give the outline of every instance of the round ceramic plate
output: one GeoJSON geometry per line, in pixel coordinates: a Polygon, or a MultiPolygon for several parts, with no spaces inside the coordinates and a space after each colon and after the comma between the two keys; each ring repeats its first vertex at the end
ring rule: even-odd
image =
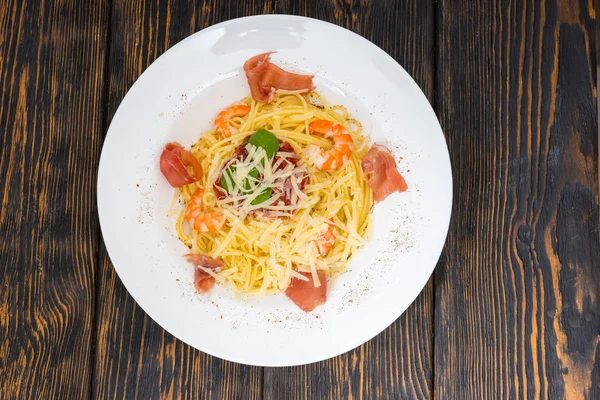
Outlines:
{"type": "Polygon", "coordinates": [[[187,38],[166,52],[148,68],[131,88],[113,118],[102,150],[98,178],[98,208],[104,241],[116,271],[129,292],[150,317],[179,339],[203,351],[221,358],[247,364],[270,366],[298,365],[326,359],[350,350],[374,337],[400,316],[419,294],[433,271],[445,241],[450,217],[452,194],[451,170],[447,148],[441,128],[427,99],[405,70],[377,46],[350,31],[325,22],[301,17],[272,15],[236,19],[210,27],[187,38]],[[210,126],[219,110],[250,94],[242,66],[249,57],[273,50],[272,61],[287,70],[313,74],[317,90],[331,104],[342,104],[362,123],[365,133],[392,150],[409,187],[407,192],[394,194],[374,207],[373,232],[362,250],[351,259],[347,270],[329,284],[327,302],[310,313],[303,312],[283,294],[259,298],[240,298],[224,287],[216,286],[207,296],[194,293],[193,267],[182,258],[189,251],[176,237],[173,217],[166,216],[174,191],[159,171],[159,156],[166,142],[177,141],[188,147],[210,126]]]}

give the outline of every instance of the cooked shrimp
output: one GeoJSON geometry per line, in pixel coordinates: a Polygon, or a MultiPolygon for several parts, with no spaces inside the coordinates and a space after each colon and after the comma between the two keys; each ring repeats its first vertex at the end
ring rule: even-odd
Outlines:
{"type": "Polygon", "coordinates": [[[250,107],[246,105],[240,104],[242,105],[234,105],[227,108],[221,111],[218,115],[214,122],[215,130],[222,136],[220,137],[226,138],[231,136],[237,132],[235,128],[230,125],[230,120],[235,117],[242,117],[246,115],[250,112],[250,107]]]}
{"type": "Polygon", "coordinates": [[[307,147],[307,155],[312,159],[315,166],[321,170],[328,170],[337,168],[342,166],[350,160],[353,144],[353,139],[342,125],[326,120],[316,120],[310,124],[309,131],[311,134],[318,133],[327,138],[332,139],[334,144],[332,149],[328,150],[314,146],[307,147]]]}
{"type": "Polygon", "coordinates": [[[328,228],[325,233],[324,233],[315,241],[319,254],[322,256],[326,255],[333,246],[335,242],[336,237],[335,232],[335,228],[333,224],[334,223],[330,223],[328,228]]]}
{"type": "Polygon", "coordinates": [[[202,232],[208,232],[214,230],[220,229],[225,221],[224,216],[220,213],[214,211],[210,212],[205,211],[203,205],[202,200],[204,189],[198,188],[191,197],[186,209],[186,219],[191,226],[197,231],[202,232]]]}

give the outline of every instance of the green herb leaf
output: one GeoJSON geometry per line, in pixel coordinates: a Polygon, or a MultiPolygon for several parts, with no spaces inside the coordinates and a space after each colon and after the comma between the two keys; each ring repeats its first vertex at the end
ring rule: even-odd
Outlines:
{"type": "Polygon", "coordinates": [[[272,188],[268,187],[259,195],[251,202],[251,205],[255,205],[260,204],[268,200],[271,196],[273,191],[272,188]]]}
{"type": "Polygon", "coordinates": [[[265,129],[260,129],[250,136],[249,143],[257,147],[264,149],[269,159],[272,159],[279,150],[279,144],[278,140],[274,134],[269,131],[265,129]]]}

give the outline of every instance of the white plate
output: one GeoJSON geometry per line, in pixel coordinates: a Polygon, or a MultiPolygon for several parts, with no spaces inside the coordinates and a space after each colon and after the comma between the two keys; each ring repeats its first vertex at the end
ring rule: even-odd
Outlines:
{"type": "Polygon", "coordinates": [[[98,208],[105,244],[118,275],[132,296],[151,318],[176,337],[203,351],[221,358],[247,364],[270,366],[287,366],[319,361],[345,352],[365,342],[386,328],[405,311],[425,285],[437,262],[446,237],[451,211],[452,187],[449,157],[443,134],[435,115],[423,93],[403,68],[377,46],[350,31],[325,22],[301,17],[272,15],[242,18],[215,25],[191,36],[170,49],[150,66],[130,89],[113,118],[103,147],[98,176],[98,208]],[[350,261],[349,270],[330,283],[326,304],[307,314],[298,309],[285,295],[256,299],[240,299],[219,285],[207,296],[195,294],[193,286],[193,268],[181,257],[189,250],[178,241],[174,232],[174,221],[166,215],[173,191],[159,171],[159,156],[165,143],[176,140],[189,147],[208,128],[219,110],[250,94],[242,68],[243,62],[255,54],[276,50],[272,60],[286,69],[314,74],[317,90],[332,104],[343,104],[363,125],[365,132],[378,142],[386,144],[401,161],[399,167],[410,188],[407,192],[394,194],[375,206],[373,239],[350,261]]]}

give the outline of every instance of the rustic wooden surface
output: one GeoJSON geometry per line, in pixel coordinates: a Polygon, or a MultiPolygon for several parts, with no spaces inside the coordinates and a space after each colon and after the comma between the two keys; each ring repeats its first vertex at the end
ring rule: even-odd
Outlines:
{"type": "Polygon", "coordinates": [[[107,15],[103,0],[65,1],[1,0],[0,5],[0,344],[0,398],[79,398],[89,395],[92,366],[92,340],[94,328],[95,276],[99,238],[95,191],[96,173],[103,137],[102,120],[107,15]]]}
{"type": "Polygon", "coordinates": [[[437,85],[436,108],[446,134],[454,168],[455,196],[453,219],[444,254],[435,276],[435,395],[444,399],[473,398],[600,399],[600,273],[598,216],[598,156],[595,61],[595,14],[593,1],[527,1],[462,2],[460,8],[452,1],[441,1],[438,16],[437,85]]]}
{"type": "Polygon", "coordinates": [[[592,0],[400,1],[258,1],[98,0],[82,2],[63,0],[5,0],[0,3],[0,188],[0,398],[237,398],[241,399],[418,398],[468,399],[499,398],[600,398],[600,243],[598,227],[598,154],[595,61],[595,12],[592,0]],[[381,46],[409,71],[434,105],[448,141],[453,166],[455,201],[448,241],[434,277],[407,312],[379,336],[353,351],[324,362],[293,368],[257,368],[223,361],[193,349],[166,333],[135,304],[117,277],[102,244],[95,209],[95,177],[102,140],[110,120],[129,87],[152,61],[183,38],[209,25],[242,15],[282,13],[312,16],[349,28],[381,46]]]}

